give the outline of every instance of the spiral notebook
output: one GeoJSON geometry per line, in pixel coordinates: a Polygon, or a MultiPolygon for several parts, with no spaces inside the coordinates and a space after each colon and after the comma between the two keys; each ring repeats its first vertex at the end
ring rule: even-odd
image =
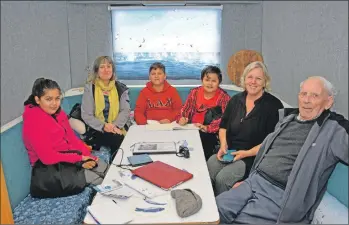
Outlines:
{"type": "Polygon", "coordinates": [[[99,204],[94,204],[87,207],[87,210],[89,214],[90,214],[97,224],[124,224],[128,223],[133,220],[133,215],[128,212],[122,208],[115,202],[110,199],[109,199],[104,202],[99,204]]]}

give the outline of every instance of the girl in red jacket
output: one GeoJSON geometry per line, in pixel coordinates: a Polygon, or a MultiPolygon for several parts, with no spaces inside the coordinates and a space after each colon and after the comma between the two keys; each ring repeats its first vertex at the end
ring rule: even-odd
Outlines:
{"type": "Polygon", "coordinates": [[[61,90],[57,83],[49,79],[40,78],[35,81],[32,89],[32,93],[24,104],[25,107],[23,115],[23,136],[24,144],[28,152],[30,162],[33,167],[31,185],[31,194],[35,197],[52,197],[65,196],[81,192],[87,184],[100,184],[103,180],[105,174],[108,168],[107,164],[91,154],[88,148],[74,133],[68,122],[68,118],[64,111],[60,108],[62,95],[61,90]]]}
{"type": "Polygon", "coordinates": [[[215,66],[207,66],[202,70],[201,74],[202,86],[194,88],[190,91],[186,101],[181,110],[180,116],[177,121],[180,125],[184,125],[188,123],[192,123],[199,127],[201,140],[206,160],[207,160],[216,152],[215,147],[218,143],[218,133],[220,121],[230,98],[226,91],[225,91],[218,86],[222,81],[222,77],[221,70],[215,66]]]}

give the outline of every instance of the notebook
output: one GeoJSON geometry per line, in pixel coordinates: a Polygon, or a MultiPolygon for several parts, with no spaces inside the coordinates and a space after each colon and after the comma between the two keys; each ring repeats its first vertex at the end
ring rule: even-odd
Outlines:
{"type": "Polygon", "coordinates": [[[193,176],[194,175],[190,173],[167,164],[160,161],[155,161],[155,162],[145,165],[132,171],[133,174],[159,187],[165,190],[168,190],[188,180],[190,180],[193,176]]]}
{"type": "Polygon", "coordinates": [[[146,154],[176,154],[177,152],[176,143],[174,142],[139,142],[134,144],[133,153],[133,155],[146,154]]]}
{"type": "Polygon", "coordinates": [[[87,211],[98,224],[123,224],[128,223],[132,221],[133,217],[130,213],[125,210],[115,202],[113,200],[109,199],[104,202],[99,204],[94,204],[87,207],[87,211]]]}
{"type": "Polygon", "coordinates": [[[134,167],[143,165],[153,162],[153,160],[148,156],[150,155],[144,154],[139,154],[141,155],[136,155],[127,157],[129,162],[130,162],[130,164],[134,167]]]}

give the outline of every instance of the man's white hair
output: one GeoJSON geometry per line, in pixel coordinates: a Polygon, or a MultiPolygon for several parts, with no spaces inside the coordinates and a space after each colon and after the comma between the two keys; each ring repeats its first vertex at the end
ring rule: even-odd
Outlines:
{"type": "Polygon", "coordinates": [[[309,77],[305,80],[300,83],[300,89],[301,89],[305,81],[309,79],[320,79],[318,80],[322,81],[323,85],[325,89],[328,93],[329,96],[333,96],[333,98],[335,97],[336,93],[336,91],[332,83],[328,81],[328,80],[321,76],[313,76],[309,77]]]}

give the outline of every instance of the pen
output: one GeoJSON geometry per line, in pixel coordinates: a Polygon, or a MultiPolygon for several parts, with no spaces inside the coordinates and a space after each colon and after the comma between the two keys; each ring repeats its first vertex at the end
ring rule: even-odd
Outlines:
{"type": "Polygon", "coordinates": [[[88,210],[88,211],[90,215],[97,224],[100,224],[98,220],[94,217],[92,213],[88,210]]]}
{"type": "Polygon", "coordinates": [[[145,197],[144,201],[145,201],[150,204],[159,205],[165,205],[168,203],[162,203],[156,202],[151,200],[146,197],[145,197]]]}
{"type": "Polygon", "coordinates": [[[116,204],[118,203],[114,200],[111,200],[116,204]]]}
{"type": "Polygon", "coordinates": [[[154,207],[144,208],[140,208],[136,207],[135,211],[142,212],[160,212],[164,210],[166,208],[158,207],[154,207]]]}

